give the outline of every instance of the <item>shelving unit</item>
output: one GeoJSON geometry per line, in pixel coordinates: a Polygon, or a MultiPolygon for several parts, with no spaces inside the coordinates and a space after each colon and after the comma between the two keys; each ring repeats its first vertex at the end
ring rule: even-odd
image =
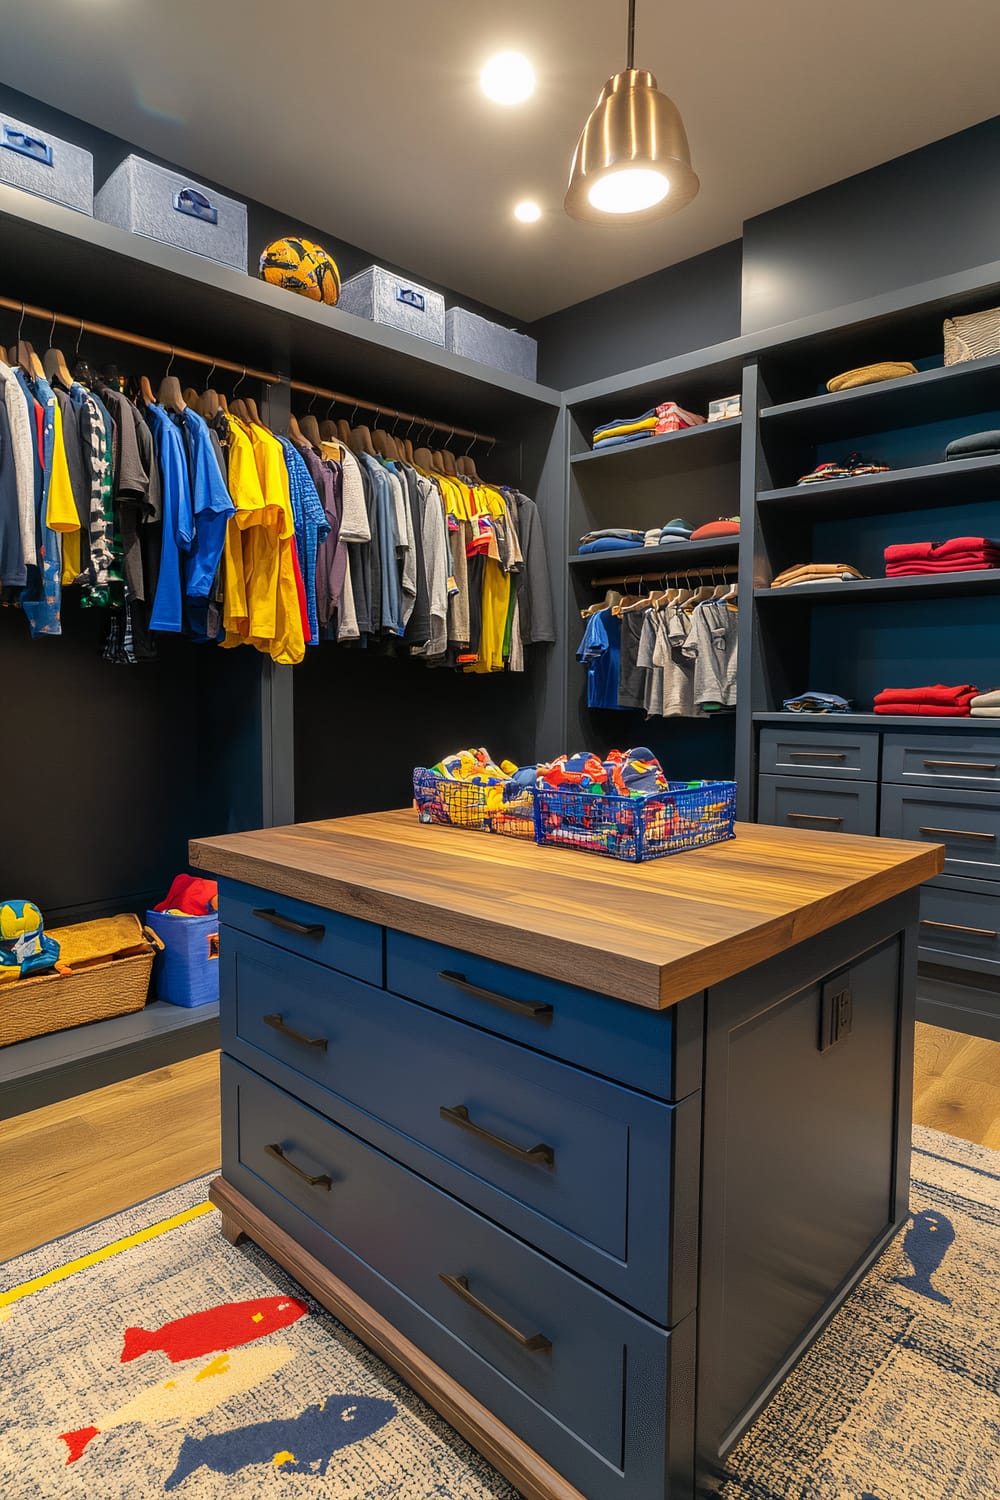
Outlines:
{"type": "MultiPolygon", "coordinates": [[[[167,638],[158,663],[114,669],[99,661],[102,619],[68,603],[62,640],[33,642],[19,611],[0,611],[0,655],[15,680],[33,685],[33,711],[7,727],[13,763],[21,768],[4,841],[25,851],[14,870],[52,923],[144,907],[162,896],[172,875],[185,866],[187,840],[200,835],[399,805],[408,799],[411,767],[472,738],[527,761],[555,750],[561,731],[561,667],[552,648],[531,647],[525,674],[497,679],[428,671],[417,663],[319,646],[299,668],[277,667],[254,651],[218,651],[167,638]],[[39,839],[37,819],[57,784],[65,787],[64,816],[39,839]],[[83,809],[99,787],[121,829],[115,839],[83,809]],[[367,745],[361,775],[357,745],[367,745]]],[[[559,616],[564,612],[566,437],[561,394],[224,267],[0,184],[0,295],[274,373],[282,380],[269,388],[248,378],[245,388],[277,430],[310,399],[291,395],[289,378],[377,401],[389,417],[401,409],[496,437],[495,448],[475,450],[481,473],[518,486],[539,502],[559,616]]],[[[35,1057],[39,1086],[85,1087],[80,1078],[128,1076],[138,1055],[144,1069],[181,1054],[179,1034],[205,1038],[209,1011],[151,1007],[141,1014],[170,1022],[144,1032],[139,1053],[108,1031],[79,1027],[48,1047],[2,1049],[0,1063],[15,1071],[35,1057]]],[[[78,348],[98,370],[109,361],[158,383],[167,360],[87,332],[78,348]]],[[[43,350],[50,340],[50,323],[27,317],[22,334],[43,350]]],[[[172,373],[202,389],[207,369],[178,360],[172,373]]],[[[0,343],[15,342],[20,315],[2,310],[0,343]]],[[[53,341],[74,361],[75,335],[62,325],[53,341]]],[[[240,377],[220,372],[214,383],[229,392],[240,377]]],[[[30,1095],[32,1065],[17,1086],[30,1095]]]]}
{"type": "Polygon", "coordinates": [[[869,706],[880,688],[969,681],[986,691],[1000,684],[1000,569],[884,578],[884,548],[893,543],[1000,534],[1000,457],[945,461],[944,448],[954,437],[1000,426],[1000,355],[946,368],[941,357],[943,316],[1000,302],[996,264],[959,282],[953,278],[851,310],[840,325],[784,330],[780,340],[763,338],[747,368],[743,408],[741,582],[750,598],[741,615],[741,724],[737,748],[745,814],[802,827],[910,838],[934,837],[946,846],[946,873],[924,889],[919,1002],[922,1018],[1000,1038],[1000,946],[981,934],[1000,929],[1000,870],[992,851],[1000,845],[1000,723],[979,717],[876,715],[869,706]],[[822,389],[831,373],[886,358],[909,358],[920,373],[831,394],[822,389]],[[789,565],[808,562],[852,564],[869,577],[844,583],[771,589],[772,578],[789,565]],[[827,460],[843,461],[856,449],[865,461],[892,465],[885,473],[803,485],[794,480],[827,460]],[[781,710],[782,701],[806,690],[837,692],[855,705],[847,714],[795,714],[781,710]]]}
{"type": "Polygon", "coordinates": [[[731,536],[670,544],[662,547],[641,547],[585,554],[575,553],[568,558],[568,566],[581,575],[585,573],[604,574],[637,572],[654,573],[660,568],[666,573],[681,572],[687,567],[736,567],[739,551],[739,536],[731,536]]]}

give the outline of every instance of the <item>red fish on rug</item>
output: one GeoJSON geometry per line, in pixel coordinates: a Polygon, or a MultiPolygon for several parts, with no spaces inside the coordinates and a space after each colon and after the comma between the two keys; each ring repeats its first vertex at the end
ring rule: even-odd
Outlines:
{"type": "Polygon", "coordinates": [[[275,1296],[225,1304],[164,1323],[160,1328],[151,1331],[138,1327],[126,1327],[121,1362],[129,1362],[150,1351],[160,1350],[174,1363],[238,1347],[291,1325],[309,1310],[299,1299],[275,1296]]]}

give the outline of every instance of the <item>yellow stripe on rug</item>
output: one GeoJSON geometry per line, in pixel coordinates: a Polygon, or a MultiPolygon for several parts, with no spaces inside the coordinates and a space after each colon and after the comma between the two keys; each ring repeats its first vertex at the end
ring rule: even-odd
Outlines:
{"type": "Polygon", "coordinates": [[[0,1294],[0,1310],[5,1308],[33,1293],[66,1279],[77,1272],[88,1268],[126,1250],[145,1243],[206,1214],[214,1210],[214,1205],[206,1201],[92,1252],[67,1263],[0,1294]]]}

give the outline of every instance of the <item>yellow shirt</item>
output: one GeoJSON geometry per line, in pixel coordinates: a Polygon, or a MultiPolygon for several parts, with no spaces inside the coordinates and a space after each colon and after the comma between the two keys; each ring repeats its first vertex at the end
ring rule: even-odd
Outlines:
{"type": "Polygon", "coordinates": [[[246,575],[251,641],[279,664],[296,664],[304,659],[305,643],[303,624],[295,578],[294,523],[287,469],[281,445],[273,435],[260,427],[251,424],[249,431],[258,472],[268,511],[276,513],[276,523],[255,527],[248,531],[244,539],[251,542],[251,569],[246,575]]]}
{"type": "Polygon", "coordinates": [[[79,519],[72,491],[65,448],[61,411],[57,401],[53,407],[54,425],[54,438],[52,454],[52,464],[45,521],[50,530],[63,534],[61,581],[63,585],[71,584],[79,577],[81,570],[81,548],[79,519]]]}
{"type": "Polygon", "coordinates": [[[249,633],[249,608],[245,574],[250,564],[250,547],[243,535],[246,528],[260,525],[265,520],[268,510],[257,469],[253,446],[249,436],[237,422],[231,420],[229,424],[228,486],[236,511],[227,524],[223,555],[223,622],[226,632],[225,645],[230,647],[246,643],[249,633]]]}

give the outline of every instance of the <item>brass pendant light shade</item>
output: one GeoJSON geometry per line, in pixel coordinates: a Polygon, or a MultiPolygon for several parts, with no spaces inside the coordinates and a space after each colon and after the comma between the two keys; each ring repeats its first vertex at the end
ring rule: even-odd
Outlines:
{"type": "Polygon", "coordinates": [[[680,210],[695,197],[701,184],[690,163],[690,153],[684,125],[675,103],[659,91],[653,73],[633,68],[635,0],[629,2],[628,67],[608,80],[584,128],[574,155],[564,206],[570,216],[586,222],[628,224],[647,222],[680,210]]]}

